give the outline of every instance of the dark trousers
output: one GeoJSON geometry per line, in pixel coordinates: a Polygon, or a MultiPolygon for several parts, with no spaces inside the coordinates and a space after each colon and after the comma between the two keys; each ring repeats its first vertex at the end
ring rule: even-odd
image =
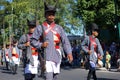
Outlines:
{"type": "Polygon", "coordinates": [[[90,68],[88,73],[87,80],[90,80],[91,78],[92,75],[93,77],[94,78],[92,79],[97,80],[96,73],[96,72],[95,68],[90,68]]]}
{"type": "Polygon", "coordinates": [[[6,68],[8,71],[9,67],[8,69],[9,64],[10,63],[6,61],[6,68]]]}
{"type": "Polygon", "coordinates": [[[17,72],[18,65],[16,63],[15,65],[11,65],[11,69],[13,73],[14,74],[18,73],[17,72]]]}
{"type": "Polygon", "coordinates": [[[25,76],[25,80],[33,80],[35,78],[35,74],[28,73],[23,76],[25,76]]]}

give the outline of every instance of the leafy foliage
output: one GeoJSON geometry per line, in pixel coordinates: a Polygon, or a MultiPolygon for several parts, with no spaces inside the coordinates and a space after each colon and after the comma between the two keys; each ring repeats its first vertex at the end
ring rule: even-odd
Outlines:
{"type": "MultiPolygon", "coordinates": [[[[80,16],[82,19],[86,24],[86,28],[90,27],[88,26],[87,26],[90,22],[94,22],[98,24],[99,25],[101,29],[105,30],[105,29],[110,31],[110,35],[115,36],[113,37],[108,38],[111,40],[117,40],[117,35],[119,35],[115,32],[118,30],[115,30],[114,26],[114,24],[115,26],[118,21],[120,14],[120,0],[76,0],[77,2],[76,6],[77,10],[75,13],[76,16],[80,16]]],[[[105,38],[103,35],[102,38],[105,38]]],[[[103,34],[104,36],[104,33],[100,33],[103,34]]]]}
{"type": "Polygon", "coordinates": [[[0,6],[4,6],[4,8],[0,10],[0,15],[3,17],[0,17],[0,28],[5,30],[5,34],[1,34],[5,36],[5,40],[4,41],[8,42],[9,40],[10,35],[13,36],[17,36],[18,39],[22,34],[27,32],[28,28],[27,27],[27,19],[32,20],[30,19],[35,19],[39,21],[40,24],[45,20],[44,15],[44,1],[49,4],[54,5],[56,4],[57,8],[56,18],[56,22],[62,26],[64,27],[67,32],[71,33],[71,27],[68,26],[74,26],[75,29],[79,28],[81,23],[78,22],[80,22],[80,18],[77,18],[76,20],[76,16],[73,14],[75,10],[73,10],[75,5],[76,5],[74,0],[10,0],[13,2],[10,2],[6,0],[0,0],[0,6]],[[55,2],[56,1],[58,2],[55,2]]]}
{"type": "MultiPolygon", "coordinates": [[[[91,22],[95,22],[101,26],[108,25],[108,24],[113,25],[114,25],[115,18],[114,20],[115,16],[115,5],[114,0],[77,0],[78,2],[77,1],[77,6],[76,6],[78,9],[76,13],[74,14],[81,16],[82,18],[85,22],[86,24],[87,22],[87,24],[91,22]]],[[[119,5],[119,1],[117,4],[119,5]]],[[[118,15],[120,15],[119,13],[118,15]]]]}

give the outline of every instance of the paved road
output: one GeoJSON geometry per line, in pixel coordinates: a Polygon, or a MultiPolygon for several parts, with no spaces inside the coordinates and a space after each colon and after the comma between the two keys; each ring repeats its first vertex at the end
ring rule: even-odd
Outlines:
{"type": "MultiPolygon", "coordinates": [[[[64,68],[66,69],[61,69],[61,74],[59,76],[59,80],[86,80],[86,78],[88,71],[84,69],[76,68],[77,69],[64,68]]],[[[120,80],[120,72],[116,72],[116,69],[112,69],[112,71],[97,70],[97,74],[98,80],[120,80]]],[[[23,69],[21,68],[18,69],[18,73],[15,75],[11,74],[11,72],[9,71],[3,70],[3,67],[0,67],[0,80],[24,80],[23,73],[23,69]]],[[[37,80],[44,80],[42,78],[38,78],[37,80]]]]}

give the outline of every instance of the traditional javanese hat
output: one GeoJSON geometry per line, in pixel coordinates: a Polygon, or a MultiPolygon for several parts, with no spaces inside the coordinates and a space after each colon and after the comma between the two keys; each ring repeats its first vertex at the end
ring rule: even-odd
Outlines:
{"type": "Polygon", "coordinates": [[[33,26],[31,27],[36,27],[36,20],[27,20],[27,23],[29,27],[33,26]]]}
{"type": "Polygon", "coordinates": [[[44,2],[44,5],[45,13],[48,12],[54,12],[55,14],[56,10],[56,5],[52,6],[54,5],[49,5],[45,3],[47,2],[44,2]]]}
{"type": "Polygon", "coordinates": [[[95,23],[90,23],[89,26],[91,31],[99,31],[99,28],[97,24],[95,23]]]}

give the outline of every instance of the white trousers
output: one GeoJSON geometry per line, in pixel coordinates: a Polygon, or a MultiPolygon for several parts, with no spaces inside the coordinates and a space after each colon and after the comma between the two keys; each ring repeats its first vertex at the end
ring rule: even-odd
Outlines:
{"type": "Polygon", "coordinates": [[[25,69],[25,73],[29,73],[36,74],[38,73],[38,67],[39,61],[38,60],[38,56],[33,56],[34,61],[34,65],[31,65],[30,63],[26,65],[25,69]]]}
{"type": "Polygon", "coordinates": [[[60,63],[57,63],[57,64],[54,62],[50,61],[46,61],[46,71],[47,73],[52,72],[56,74],[56,73],[60,73],[60,63]]]}

